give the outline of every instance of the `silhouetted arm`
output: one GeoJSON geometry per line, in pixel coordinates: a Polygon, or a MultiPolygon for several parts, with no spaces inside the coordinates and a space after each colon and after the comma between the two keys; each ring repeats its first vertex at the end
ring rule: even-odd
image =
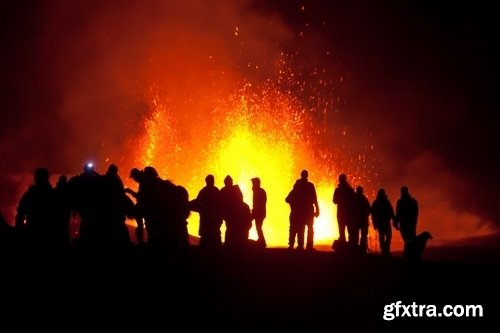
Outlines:
{"type": "Polygon", "coordinates": [[[317,217],[320,215],[319,204],[318,205],[317,194],[314,186],[311,188],[313,189],[313,193],[314,205],[315,211],[314,216],[317,217]]]}
{"type": "Polygon", "coordinates": [[[137,192],[129,188],[125,188],[124,191],[124,192],[129,194],[133,196],[135,198],[137,198],[137,192]]]}

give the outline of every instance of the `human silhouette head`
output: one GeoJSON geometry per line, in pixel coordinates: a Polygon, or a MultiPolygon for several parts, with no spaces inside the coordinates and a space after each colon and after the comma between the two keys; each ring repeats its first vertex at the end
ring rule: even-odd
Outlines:
{"type": "Polygon", "coordinates": [[[301,178],[304,179],[306,179],[307,181],[308,175],[308,171],[306,170],[302,170],[301,174],[301,178]]]}
{"type": "Polygon", "coordinates": [[[227,186],[232,186],[233,184],[233,180],[231,176],[229,175],[227,175],[224,179],[224,184],[227,186]]]}
{"type": "Polygon", "coordinates": [[[215,180],[214,181],[214,176],[210,174],[206,176],[205,181],[207,186],[214,186],[215,180]]]}
{"type": "Polygon", "coordinates": [[[400,192],[401,190],[401,196],[409,196],[409,191],[407,186],[402,186],[400,192]]]}
{"type": "Polygon", "coordinates": [[[382,198],[386,197],[386,193],[384,189],[382,188],[378,190],[377,195],[378,198],[382,198]]]}
{"type": "Polygon", "coordinates": [[[158,177],[158,173],[155,168],[151,166],[148,166],[144,168],[144,175],[149,178],[154,178],[158,177]]]}
{"type": "Polygon", "coordinates": [[[107,173],[109,175],[117,175],[118,173],[118,167],[114,164],[110,164],[108,168],[107,173]]]}
{"type": "Polygon", "coordinates": [[[339,175],[339,183],[345,183],[347,182],[347,178],[346,174],[343,174],[343,173],[339,175]]]}
{"type": "Polygon", "coordinates": [[[139,180],[142,173],[143,172],[136,168],[132,168],[134,169],[131,169],[129,177],[135,180],[136,181],[138,181],[139,180]]]}
{"type": "Polygon", "coordinates": [[[67,176],[64,175],[60,175],[56,184],[58,186],[60,186],[67,183],[67,176]]]}
{"type": "Polygon", "coordinates": [[[260,178],[256,177],[252,178],[251,180],[254,187],[260,187],[260,182],[261,184],[260,178]]]}
{"type": "Polygon", "coordinates": [[[356,189],[356,193],[359,194],[363,194],[363,187],[361,186],[357,186],[356,189]]]}
{"type": "Polygon", "coordinates": [[[47,183],[48,182],[50,177],[48,169],[43,167],[40,167],[35,170],[33,175],[34,177],[34,183],[38,185],[47,183]]]}

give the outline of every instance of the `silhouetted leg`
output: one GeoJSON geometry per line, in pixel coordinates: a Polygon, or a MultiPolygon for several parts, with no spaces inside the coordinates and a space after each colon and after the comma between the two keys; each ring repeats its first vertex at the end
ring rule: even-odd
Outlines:
{"type": "Polygon", "coordinates": [[[389,257],[391,254],[390,249],[392,237],[392,231],[390,225],[389,227],[385,234],[385,239],[386,253],[389,257]]]}
{"type": "Polygon", "coordinates": [[[361,226],[360,231],[361,235],[360,240],[360,247],[363,252],[366,252],[367,250],[367,244],[368,228],[368,224],[365,224],[361,226]]]}
{"type": "Polygon", "coordinates": [[[258,237],[258,242],[260,246],[265,247],[267,246],[263,232],[262,225],[263,227],[263,219],[255,219],[255,224],[258,237]]]}
{"type": "Polygon", "coordinates": [[[379,244],[382,255],[385,255],[386,245],[385,234],[384,230],[383,230],[379,228],[378,231],[379,244]]]}
{"type": "Polygon", "coordinates": [[[348,243],[353,247],[354,247],[358,246],[359,242],[359,229],[357,226],[349,225],[347,226],[348,232],[348,243]]]}
{"type": "Polygon", "coordinates": [[[293,248],[295,243],[295,237],[297,233],[298,230],[295,222],[293,218],[291,217],[290,217],[289,236],[289,240],[288,245],[289,243],[289,248],[293,248]]]}
{"type": "Polygon", "coordinates": [[[314,247],[314,226],[313,228],[314,221],[314,217],[308,217],[306,227],[307,225],[307,239],[306,248],[309,249],[313,249],[314,247]]]}
{"type": "Polygon", "coordinates": [[[404,245],[403,256],[405,258],[409,258],[410,256],[409,247],[410,249],[410,241],[404,241],[404,245]]]}
{"type": "Polygon", "coordinates": [[[390,227],[386,229],[379,229],[379,239],[382,255],[389,256],[390,254],[390,245],[392,234],[390,227]]]}
{"type": "Polygon", "coordinates": [[[344,219],[338,218],[338,222],[339,236],[339,240],[343,242],[347,241],[346,240],[345,232],[346,226],[346,225],[345,221],[342,220],[344,219]]]}
{"type": "Polygon", "coordinates": [[[297,240],[298,246],[297,248],[300,249],[304,249],[304,243],[305,227],[305,223],[302,221],[301,220],[298,224],[297,240]]]}
{"type": "Polygon", "coordinates": [[[411,242],[416,236],[416,229],[412,228],[413,227],[402,226],[400,230],[401,231],[401,235],[404,241],[404,257],[408,257],[410,255],[409,248],[411,246],[411,242]]]}

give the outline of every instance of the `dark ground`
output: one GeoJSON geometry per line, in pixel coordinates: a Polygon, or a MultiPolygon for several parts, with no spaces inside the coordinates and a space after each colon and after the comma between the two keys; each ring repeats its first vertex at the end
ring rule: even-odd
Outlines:
{"type": "Polygon", "coordinates": [[[216,256],[208,256],[195,247],[182,259],[155,258],[135,252],[125,256],[77,256],[55,259],[10,256],[3,259],[2,280],[2,321],[7,328],[12,322],[16,331],[30,328],[67,329],[97,330],[183,331],[203,330],[241,332],[283,332],[290,331],[319,332],[345,330],[355,332],[363,330],[378,331],[415,329],[421,326],[434,331],[439,327],[483,330],[488,325],[498,323],[499,308],[496,304],[500,281],[498,259],[476,265],[468,262],[426,260],[420,263],[408,263],[398,257],[384,258],[378,255],[352,256],[331,251],[300,252],[283,249],[255,250],[242,254],[224,252],[216,256]],[[440,306],[447,304],[481,304],[484,308],[484,318],[397,318],[392,321],[383,321],[384,305],[402,300],[403,304],[434,304],[440,306]]]}

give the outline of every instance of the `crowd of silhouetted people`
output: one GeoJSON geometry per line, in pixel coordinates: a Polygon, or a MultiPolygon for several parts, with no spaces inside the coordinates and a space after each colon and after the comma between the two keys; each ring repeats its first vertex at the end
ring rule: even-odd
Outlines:
{"type": "MultiPolygon", "coordinates": [[[[224,248],[237,252],[251,247],[261,249],[267,247],[263,227],[266,216],[267,195],[258,177],[252,178],[252,207],[244,202],[242,192],[229,175],[225,177],[223,188],[216,187],[213,174],[205,177],[206,184],[194,199],[189,200],[188,191],[182,186],[161,178],[154,167],[148,166],[142,170],[135,168],[130,171],[130,178],[138,184],[138,191],[125,187],[118,174],[118,167],[112,163],[104,174],[97,173],[91,163],[86,163],[81,174],[72,177],[60,176],[55,186],[51,185],[49,171],[42,167],[35,169],[33,176],[33,182],[19,200],[14,226],[10,226],[0,215],[0,243],[2,247],[16,246],[38,253],[66,253],[74,249],[85,252],[98,251],[125,252],[139,246],[153,253],[181,253],[191,248],[186,220],[192,211],[199,213],[199,250],[216,252],[224,248]],[[136,220],[135,243],[130,238],[126,220],[136,220]],[[79,223],[76,237],[71,236],[70,223],[77,218],[79,223]],[[254,241],[248,239],[253,220],[258,238],[254,241]],[[224,223],[226,232],[223,238],[220,229],[224,223]]],[[[401,195],[394,209],[384,189],[379,189],[375,200],[370,204],[361,186],[354,188],[350,185],[345,174],[341,174],[332,200],[337,207],[337,216],[339,237],[331,247],[336,251],[366,253],[368,249],[369,216],[377,233],[382,256],[391,256],[392,227],[400,231],[405,245],[404,255],[417,236],[418,202],[410,194],[407,186],[401,187],[401,195]]],[[[304,169],[285,199],[290,206],[288,246],[292,250],[314,250],[314,220],[320,213],[315,186],[308,179],[308,171],[304,169]]]]}
{"type": "Polygon", "coordinates": [[[337,205],[337,216],[339,231],[339,238],[332,246],[336,250],[346,249],[351,250],[355,249],[365,253],[367,249],[367,240],[369,224],[369,217],[371,216],[373,227],[377,231],[381,253],[385,256],[391,256],[392,227],[400,231],[404,244],[404,255],[408,256],[408,249],[411,243],[416,237],[416,230],[419,211],[417,200],[413,198],[410,194],[407,186],[401,187],[401,196],[397,201],[395,211],[383,187],[378,190],[376,198],[371,204],[365,195],[362,186],[357,186],[355,190],[349,183],[345,174],[340,174],[338,185],[334,191],[333,199],[333,203],[337,205]],[[348,238],[346,242],[346,228],[348,234],[348,238]]]}

